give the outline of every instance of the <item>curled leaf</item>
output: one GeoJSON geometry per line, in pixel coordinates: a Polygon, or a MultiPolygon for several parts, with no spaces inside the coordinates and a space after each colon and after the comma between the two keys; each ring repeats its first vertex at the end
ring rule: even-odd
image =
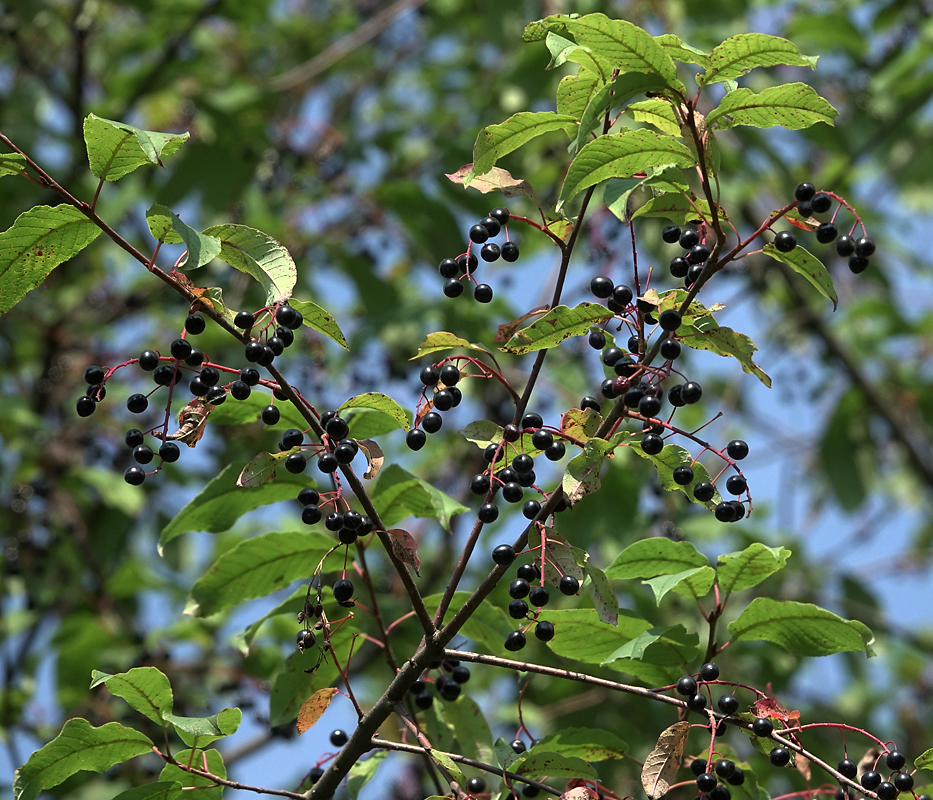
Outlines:
{"type": "Polygon", "coordinates": [[[417,554],[417,543],[409,532],[403,529],[389,529],[387,532],[391,540],[393,551],[400,560],[412,567],[416,574],[420,577],[420,560],[417,554]]]}
{"type": "Polygon", "coordinates": [[[377,476],[383,465],[385,460],[385,455],[377,443],[372,440],[369,439],[358,442],[359,448],[363,451],[368,463],[367,471],[363,475],[364,479],[373,479],[377,476]]]}
{"type": "Polygon", "coordinates": [[[500,167],[493,167],[482,176],[476,176],[473,169],[473,163],[462,166],[456,172],[444,175],[452,182],[459,184],[467,188],[473,188],[484,194],[494,191],[499,191],[506,197],[525,196],[534,201],[534,193],[532,187],[526,180],[514,178],[508,171],[500,167]]]}
{"type": "Polygon", "coordinates": [[[663,731],[659,737],[656,745],[645,761],[641,777],[642,785],[648,797],[652,800],[656,800],[668,792],[680,766],[690,726],[688,721],[678,721],[663,731]]]}
{"type": "Polygon", "coordinates": [[[175,432],[167,434],[166,439],[185,443],[189,448],[193,448],[202,437],[205,429],[207,418],[215,406],[204,402],[199,398],[194,398],[180,411],[178,419],[179,427],[175,432]]]}

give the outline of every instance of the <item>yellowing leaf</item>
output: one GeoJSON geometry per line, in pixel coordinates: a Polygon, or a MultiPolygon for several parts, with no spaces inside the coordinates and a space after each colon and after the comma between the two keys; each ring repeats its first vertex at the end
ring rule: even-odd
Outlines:
{"type": "Polygon", "coordinates": [[[316,723],[326,710],[338,690],[332,687],[328,687],[317,691],[302,704],[297,716],[297,731],[300,736],[316,723]]]}
{"type": "Polygon", "coordinates": [[[656,800],[668,792],[680,766],[690,726],[688,721],[680,721],[670,726],[661,733],[655,747],[645,760],[641,777],[642,786],[650,800],[656,800]]]}

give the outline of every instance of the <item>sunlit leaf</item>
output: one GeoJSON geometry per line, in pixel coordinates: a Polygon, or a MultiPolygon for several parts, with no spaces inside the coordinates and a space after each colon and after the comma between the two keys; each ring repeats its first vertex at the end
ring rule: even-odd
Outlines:
{"type": "Polygon", "coordinates": [[[473,171],[478,176],[482,176],[496,164],[497,160],[537,137],[549,133],[562,130],[569,136],[575,135],[577,118],[550,112],[522,112],[515,114],[504,122],[483,128],[478,134],[473,153],[473,171]]]}
{"type": "Polygon", "coordinates": [[[240,224],[227,223],[213,226],[203,231],[204,234],[218,239],[221,243],[219,258],[238,270],[251,276],[262,285],[265,291],[267,304],[272,305],[284,302],[290,298],[297,279],[297,268],[291,256],[283,245],[262,231],[240,224]]]}
{"type": "Polygon", "coordinates": [[[85,118],[83,128],[90,168],[95,177],[110,181],[115,181],[145,164],[165,167],[162,159],[174,154],[189,138],[189,133],[175,134],[143,130],[127,124],[106,119],[90,114],[85,118]]]}
{"type": "Polygon", "coordinates": [[[800,66],[815,69],[817,58],[802,55],[793,43],[780,37],[759,33],[743,33],[728,38],[709,53],[709,65],[707,70],[697,78],[701,85],[737,78],[755,68],[779,65],[800,66]]]}
{"type": "Polygon", "coordinates": [[[503,351],[518,355],[554,347],[564,340],[573,336],[579,336],[589,332],[592,323],[604,321],[612,316],[612,312],[599,303],[584,302],[572,307],[560,305],[550,310],[530,325],[516,332],[500,349],[503,351]]]}
{"type": "Polygon", "coordinates": [[[314,725],[327,709],[338,690],[332,687],[328,687],[317,691],[303,703],[299,711],[297,721],[297,731],[300,736],[314,725]]]}
{"type": "Polygon", "coordinates": [[[173,703],[172,690],[167,676],[155,667],[136,667],[124,673],[110,675],[93,669],[90,689],[104,683],[112,694],[122,698],[133,708],[153,721],[161,725],[165,716],[171,712],[173,703]]]}
{"type": "Polygon", "coordinates": [[[791,130],[803,129],[820,122],[831,125],[838,114],[835,108],[811,87],[802,83],[791,83],[767,88],[758,94],[744,87],[726,94],[718,106],[706,116],[706,125],[718,128],[726,128],[738,125],[743,125],[766,128],[778,125],[791,130]]]}
{"type": "Polygon", "coordinates": [[[832,302],[834,310],[838,304],[838,300],[831,275],[823,263],[804,248],[799,245],[789,252],[780,252],[772,243],[768,243],[761,249],[764,254],[791,267],[794,271],[806,278],[817,290],[821,294],[832,302]]]}

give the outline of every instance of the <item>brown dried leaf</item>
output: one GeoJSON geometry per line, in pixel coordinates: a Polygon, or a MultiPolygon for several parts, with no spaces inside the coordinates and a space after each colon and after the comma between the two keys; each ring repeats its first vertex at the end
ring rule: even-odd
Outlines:
{"type": "Polygon", "coordinates": [[[508,341],[527,319],[543,314],[549,310],[549,306],[541,306],[530,311],[516,319],[510,322],[499,325],[494,341],[499,342],[503,342],[508,341]]]}
{"type": "Polygon", "coordinates": [[[870,747],[858,762],[857,767],[857,778],[860,779],[863,774],[874,769],[874,766],[877,760],[880,756],[880,751],[874,747],[870,747]]]}
{"type": "Polygon", "coordinates": [[[357,442],[361,450],[363,451],[368,463],[368,467],[363,476],[364,479],[374,479],[379,473],[385,461],[385,456],[379,445],[374,440],[363,440],[357,442]]]}
{"type": "Polygon", "coordinates": [[[391,540],[393,551],[400,560],[412,567],[416,574],[420,577],[420,560],[417,554],[417,544],[409,532],[403,529],[389,529],[387,532],[391,540]]]}
{"type": "Polygon", "coordinates": [[[207,418],[215,406],[211,404],[204,403],[200,398],[194,398],[180,411],[178,419],[180,429],[167,435],[165,439],[184,442],[189,448],[194,448],[204,434],[207,418]]]}
{"type": "Polygon", "coordinates": [[[298,713],[297,722],[297,731],[300,736],[314,725],[327,709],[331,701],[338,691],[336,688],[325,688],[317,691],[303,703],[298,713]]]}
{"type": "Polygon", "coordinates": [[[590,788],[585,786],[578,786],[567,791],[560,795],[559,800],[597,800],[598,796],[597,792],[590,788]]]}
{"type": "Polygon", "coordinates": [[[493,167],[486,173],[478,177],[474,176],[473,164],[471,163],[463,166],[454,173],[444,174],[449,180],[465,187],[473,188],[484,194],[494,191],[499,191],[506,197],[525,196],[534,201],[534,193],[532,188],[526,180],[513,178],[508,171],[500,167],[493,167]]]}
{"type": "Polygon", "coordinates": [[[686,721],[679,721],[661,732],[655,747],[645,760],[641,777],[643,787],[651,800],[656,800],[668,792],[672,784],[676,779],[676,774],[681,765],[685,745],[691,724],[686,721]]]}
{"type": "Polygon", "coordinates": [[[810,765],[810,761],[801,754],[796,754],[796,770],[809,782],[812,776],[810,765]]]}

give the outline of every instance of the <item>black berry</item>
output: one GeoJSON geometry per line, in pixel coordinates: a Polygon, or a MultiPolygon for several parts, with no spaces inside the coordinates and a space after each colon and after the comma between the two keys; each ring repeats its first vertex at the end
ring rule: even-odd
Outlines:
{"type": "Polygon", "coordinates": [[[529,609],[528,604],[523,600],[519,599],[515,599],[509,602],[508,608],[509,614],[513,619],[520,619],[526,617],[529,609]]]}
{"type": "Polygon", "coordinates": [[[549,593],[546,587],[538,586],[530,590],[529,597],[530,602],[535,606],[539,608],[545,606],[549,601],[549,593]]]}
{"type": "Polygon", "coordinates": [[[681,230],[677,225],[663,227],[661,235],[663,241],[670,244],[678,242],[681,235],[681,230]]]}
{"type": "Polygon", "coordinates": [[[774,747],[769,754],[769,759],[772,765],[780,767],[788,764],[791,756],[789,750],[784,747],[774,747]]]}
{"type": "Polygon", "coordinates": [[[764,737],[768,737],[773,731],[773,724],[769,718],[765,717],[755,718],[752,724],[752,730],[757,736],[764,737]]]}
{"type": "Polygon", "coordinates": [[[333,586],[333,592],[335,600],[339,602],[346,602],[352,598],[354,589],[353,585],[348,579],[338,579],[333,586]]]}
{"type": "Polygon", "coordinates": [[[858,771],[857,764],[849,758],[844,758],[838,762],[837,769],[842,775],[850,779],[854,779],[856,776],[858,771]]]}
{"type": "Polygon", "coordinates": [[[124,473],[124,479],[129,485],[138,486],[144,482],[146,475],[145,471],[141,467],[133,465],[127,468],[124,473]]]}
{"type": "Polygon", "coordinates": [[[96,410],[96,403],[94,399],[86,395],[78,398],[76,405],[77,414],[81,417],[88,417],[96,410]]]}
{"type": "Polygon", "coordinates": [[[451,278],[444,283],[443,288],[443,292],[447,297],[452,298],[460,296],[463,292],[464,287],[460,280],[455,278],[451,278]]]}
{"type": "Polygon", "coordinates": [[[603,299],[607,298],[612,294],[614,285],[611,279],[605,276],[597,276],[592,279],[590,283],[590,290],[592,294],[598,298],[603,299]]]}
{"type": "Polygon", "coordinates": [[[138,393],[134,393],[127,399],[126,404],[127,409],[132,413],[143,413],[148,407],[148,399],[145,395],[138,393]]]}
{"type": "Polygon", "coordinates": [[[796,238],[792,232],[788,231],[782,231],[775,235],[774,241],[774,245],[777,250],[784,253],[792,251],[797,246],[796,238]]]}
{"type": "Polygon", "coordinates": [[[519,247],[515,242],[510,241],[503,244],[501,248],[501,254],[504,261],[511,263],[516,262],[520,254],[519,247]]]}
{"type": "Polygon", "coordinates": [[[337,747],[341,747],[347,743],[348,737],[346,733],[342,730],[338,729],[333,731],[330,735],[330,741],[333,746],[337,747]]]}
{"type": "Polygon", "coordinates": [[[492,523],[498,518],[499,510],[497,506],[491,503],[486,503],[481,506],[478,512],[478,519],[485,524],[492,523]]]}
{"type": "Polygon", "coordinates": [[[809,201],[815,195],[815,188],[812,183],[804,182],[797,185],[795,189],[794,196],[797,201],[809,201]]]}
{"type": "Polygon", "coordinates": [[[718,698],[717,705],[719,709],[722,713],[730,715],[736,713],[739,707],[739,702],[735,695],[722,695],[718,698]]]}
{"type": "Polygon", "coordinates": [[[185,328],[188,333],[195,335],[202,333],[205,328],[205,319],[199,314],[192,314],[187,317],[185,324],[185,328]]]}
{"type": "Polygon", "coordinates": [[[162,460],[168,463],[174,463],[180,458],[180,451],[178,445],[174,442],[169,441],[162,444],[159,449],[159,455],[162,460]]]}
{"type": "Polygon", "coordinates": [[[480,250],[480,257],[487,262],[494,262],[500,257],[501,253],[499,245],[492,243],[485,243],[480,250]]]}
{"type": "Polygon", "coordinates": [[[515,560],[515,553],[514,548],[510,545],[505,544],[495,547],[492,553],[492,558],[497,565],[504,566],[510,565],[515,560]]]}
{"type": "Polygon", "coordinates": [[[514,652],[523,649],[526,643],[526,638],[524,632],[516,630],[510,633],[507,637],[504,645],[507,650],[514,652]]]}
{"type": "Polygon", "coordinates": [[[278,408],[272,405],[268,405],[263,408],[260,415],[262,421],[267,425],[275,425],[280,420],[280,412],[278,408]]]}
{"type": "Polygon", "coordinates": [[[830,210],[832,203],[832,199],[827,193],[819,192],[812,197],[810,201],[814,213],[824,213],[830,210]]]}
{"type": "Polygon", "coordinates": [[[248,330],[254,325],[254,317],[252,313],[244,310],[237,313],[234,319],[234,325],[241,330],[248,330]]]}
{"type": "Polygon", "coordinates": [[[688,465],[680,465],[674,469],[672,475],[674,482],[681,486],[685,486],[691,483],[694,478],[694,470],[688,465]]]}
{"type": "Polygon", "coordinates": [[[870,791],[874,790],[882,783],[882,777],[880,773],[875,770],[870,770],[863,774],[860,779],[860,784],[866,789],[870,791]]]}
{"type": "Polygon", "coordinates": [[[422,427],[425,432],[431,434],[435,433],[440,430],[443,421],[441,416],[436,412],[430,412],[425,415],[422,421],[422,427]]]}
{"type": "Polygon", "coordinates": [[[485,782],[481,777],[471,777],[467,782],[467,790],[471,793],[475,794],[484,792],[486,787],[485,782]]]}
{"type": "Polygon", "coordinates": [[[475,287],[473,294],[476,301],[482,303],[488,303],[492,301],[494,294],[492,288],[487,284],[480,284],[475,287]]]}
{"type": "Polygon", "coordinates": [[[713,663],[706,663],[701,667],[700,674],[700,680],[705,681],[714,681],[718,679],[720,674],[720,671],[717,665],[713,663]]]}
{"type": "Polygon", "coordinates": [[[837,238],[835,247],[837,254],[841,257],[847,257],[851,255],[855,252],[855,241],[852,236],[845,234],[837,238]]]}
{"type": "MultiPolygon", "coordinates": [[[[153,371],[159,365],[159,356],[157,352],[152,350],[146,350],[141,352],[138,359],[139,367],[146,371],[153,371]]],[[[101,381],[103,378],[103,373],[101,370],[101,381]]]]}
{"type": "Polygon", "coordinates": [[[440,263],[438,269],[441,276],[446,279],[455,278],[458,274],[460,270],[456,260],[449,258],[445,258],[440,263]]]}
{"type": "Polygon", "coordinates": [[[690,676],[684,676],[677,681],[675,688],[678,693],[684,696],[689,696],[695,694],[697,690],[697,683],[695,679],[690,676]]]}
{"type": "Polygon", "coordinates": [[[732,440],[727,445],[726,449],[728,456],[734,460],[742,460],[748,455],[749,449],[747,444],[742,440],[732,440]]]}
{"type": "Polygon", "coordinates": [[[406,436],[406,443],[409,448],[414,451],[420,450],[426,442],[426,434],[421,429],[415,429],[408,432],[406,436]]]}
{"type": "Polygon", "coordinates": [[[825,244],[833,242],[838,237],[838,231],[835,225],[830,222],[824,222],[819,225],[816,231],[816,237],[818,242],[825,244]]]}
{"type": "Polygon", "coordinates": [[[535,627],[535,637],[541,641],[546,642],[552,640],[555,634],[555,629],[553,623],[542,620],[537,623],[535,627]]]}
{"type": "Polygon", "coordinates": [[[92,385],[98,385],[103,382],[105,375],[104,369],[98,366],[89,366],[84,373],[84,379],[87,384],[92,385]]]}
{"type": "Polygon", "coordinates": [[[700,502],[707,502],[713,499],[716,490],[713,484],[707,481],[704,481],[697,484],[694,488],[694,498],[700,502]]]}

